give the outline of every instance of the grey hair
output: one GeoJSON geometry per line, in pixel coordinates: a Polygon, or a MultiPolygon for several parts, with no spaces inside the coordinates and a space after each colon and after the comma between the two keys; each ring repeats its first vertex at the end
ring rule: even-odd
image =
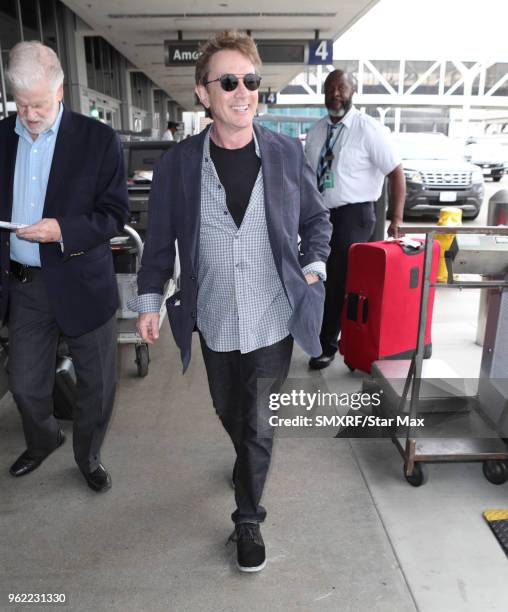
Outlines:
{"type": "Polygon", "coordinates": [[[63,83],[64,75],[59,59],[55,52],[50,48],[37,41],[31,41],[17,43],[11,50],[9,54],[9,65],[6,71],[6,78],[11,91],[29,90],[35,84],[43,80],[48,82],[52,91],[56,91],[59,86],[63,83]]]}

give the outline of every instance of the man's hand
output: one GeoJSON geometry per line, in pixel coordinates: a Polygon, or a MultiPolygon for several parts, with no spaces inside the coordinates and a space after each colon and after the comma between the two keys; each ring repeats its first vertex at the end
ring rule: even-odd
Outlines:
{"type": "Polygon", "coordinates": [[[46,218],[36,223],[20,229],[16,230],[16,235],[20,238],[29,241],[43,243],[54,242],[58,242],[62,239],[61,230],[58,221],[53,218],[46,218]]]}
{"type": "Polygon", "coordinates": [[[139,333],[143,340],[149,344],[153,344],[159,337],[159,320],[160,316],[158,312],[152,312],[148,313],[140,314],[137,321],[137,328],[139,333]]]}
{"type": "Polygon", "coordinates": [[[311,273],[307,273],[304,275],[306,280],[309,285],[317,282],[321,279],[320,278],[317,274],[311,273]]]}
{"type": "Polygon", "coordinates": [[[395,239],[400,238],[404,235],[399,229],[399,225],[403,222],[400,220],[392,219],[387,231],[388,235],[389,236],[395,238],[395,239]]]}

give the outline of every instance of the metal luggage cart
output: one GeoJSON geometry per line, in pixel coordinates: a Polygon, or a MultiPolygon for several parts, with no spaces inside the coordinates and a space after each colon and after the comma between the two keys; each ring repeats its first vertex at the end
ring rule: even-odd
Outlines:
{"type": "MultiPolygon", "coordinates": [[[[143,378],[148,374],[150,358],[148,345],[143,341],[136,328],[137,313],[130,310],[127,306],[128,301],[137,294],[137,273],[139,269],[143,252],[143,243],[138,232],[128,225],[124,225],[125,236],[116,237],[111,240],[112,250],[117,245],[123,245],[128,242],[135,245],[135,271],[116,274],[119,292],[120,305],[117,311],[118,329],[118,335],[117,340],[119,344],[133,344],[135,349],[135,360],[138,375],[143,378]]],[[[161,327],[166,316],[166,300],[178,289],[180,270],[178,254],[178,249],[175,258],[175,264],[173,278],[168,281],[165,288],[160,312],[159,327],[161,327]]]]}
{"type": "MultiPolygon", "coordinates": [[[[404,460],[404,476],[409,484],[417,486],[423,485],[427,478],[425,462],[483,462],[483,473],[492,484],[502,484],[508,480],[507,416],[508,410],[508,391],[506,384],[499,386],[494,378],[493,359],[497,359],[495,374],[505,382],[508,378],[508,362],[505,357],[508,293],[508,266],[502,276],[495,280],[467,281],[453,280],[451,257],[447,260],[448,282],[433,285],[440,288],[488,288],[497,295],[497,309],[490,323],[490,338],[485,340],[479,383],[474,390],[447,368],[446,364],[432,360],[424,364],[424,340],[426,325],[433,241],[436,234],[462,234],[491,236],[507,252],[508,227],[475,227],[408,226],[400,228],[404,233],[426,234],[423,279],[416,349],[411,360],[388,360],[375,362],[371,374],[372,378],[364,383],[364,390],[380,390],[384,398],[375,415],[387,419],[403,416],[404,427],[390,428],[390,437],[404,460]],[[418,418],[426,414],[424,433],[418,432],[418,418]],[[501,328],[502,336],[496,351],[496,338],[501,328]],[[492,399],[495,394],[497,405],[493,406],[492,399]]],[[[486,261],[479,249],[466,256],[457,255],[457,270],[464,273],[461,267],[468,258],[476,264],[486,261]]],[[[499,252],[494,267],[499,267],[499,252]]]]}

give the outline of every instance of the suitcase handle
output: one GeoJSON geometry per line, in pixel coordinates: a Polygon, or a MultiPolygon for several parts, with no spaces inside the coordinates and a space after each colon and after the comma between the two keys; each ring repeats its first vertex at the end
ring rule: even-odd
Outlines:
{"type": "Polygon", "coordinates": [[[346,313],[347,319],[362,324],[366,324],[368,320],[368,299],[366,296],[356,293],[350,293],[346,295],[346,313]]]}
{"type": "Polygon", "coordinates": [[[408,239],[404,237],[405,238],[396,239],[395,241],[406,255],[417,255],[421,253],[425,244],[421,241],[408,239]]]}
{"type": "Polygon", "coordinates": [[[368,298],[360,294],[358,302],[358,312],[357,321],[361,324],[366,324],[368,320],[368,298]]]}

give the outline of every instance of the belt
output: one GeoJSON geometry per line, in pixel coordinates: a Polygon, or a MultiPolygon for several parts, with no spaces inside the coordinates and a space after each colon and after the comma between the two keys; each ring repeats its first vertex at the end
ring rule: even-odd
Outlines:
{"type": "Polygon", "coordinates": [[[373,202],[371,201],[366,201],[364,202],[357,202],[347,203],[333,207],[330,208],[330,210],[334,210],[342,208],[346,206],[361,205],[370,204],[373,202]]]}
{"type": "Polygon", "coordinates": [[[335,213],[338,211],[347,207],[355,206],[372,204],[374,202],[370,201],[365,201],[367,202],[362,202],[348,203],[334,207],[329,208],[330,213],[335,213]]]}
{"type": "Polygon", "coordinates": [[[10,260],[10,272],[11,276],[23,283],[32,282],[34,275],[43,269],[40,267],[30,266],[22,264],[13,260],[10,260]]]}

